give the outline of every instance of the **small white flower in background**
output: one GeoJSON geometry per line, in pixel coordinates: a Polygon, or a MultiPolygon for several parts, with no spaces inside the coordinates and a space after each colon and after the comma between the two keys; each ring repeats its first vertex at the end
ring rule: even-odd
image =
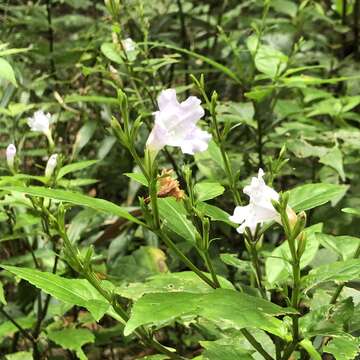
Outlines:
{"type": "Polygon", "coordinates": [[[136,48],[136,44],[131,38],[127,38],[121,41],[123,47],[126,52],[134,51],[136,48]]]}
{"type": "Polygon", "coordinates": [[[42,110],[39,110],[34,113],[33,117],[28,118],[28,122],[27,122],[29,126],[32,131],[41,132],[47,135],[50,131],[50,123],[52,122],[50,113],[45,114],[42,110]]]}
{"type": "Polygon", "coordinates": [[[266,185],[263,179],[264,173],[262,169],[259,169],[257,177],[253,177],[250,184],[244,188],[243,192],[250,197],[249,204],[245,206],[237,206],[234,211],[233,215],[229,217],[231,221],[241,225],[236,229],[240,233],[244,233],[247,226],[250,230],[253,235],[258,224],[262,225],[264,222],[273,221],[280,221],[280,217],[272,204],[272,200],[279,201],[279,194],[273,189],[266,185]]]}
{"type": "Polygon", "coordinates": [[[34,113],[33,117],[28,118],[28,122],[27,122],[31,130],[31,131],[42,132],[47,138],[49,142],[50,149],[53,149],[54,145],[54,142],[51,133],[50,129],[50,125],[52,122],[52,117],[50,113],[45,114],[42,110],[39,110],[34,113]]]}
{"type": "Polygon", "coordinates": [[[157,100],[159,108],[159,111],[154,112],[155,118],[155,124],[150,134],[146,144],[148,149],[156,153],[166,145],[171,146],[180,147],[183,153],[192,155],[195,153],[205,151],[208,147],[208,143],[211,139],[211,135],[205,131],[201,130],[196,124],[205,114],[204,110],[201,105],[201,100],[194,96],[189,97],[184,101],[179,103],[176,96],[176,91],[173,89],[168,89],[161,92],[157,100]]]}
{"type": "Polygon", "coordinates": [[[14,169],[14,162],[17,150],[14,144],[9,144],[6,149],[6,159],[8,167],[12,170],[14,169]]]}
{"type": "Polygon", "coordinates": [[[57,160],[58,154],[55,154],[51,155],[47,162],[45,170],[45,177],[49,179],[52,175],[57,165],[57,160]]]}

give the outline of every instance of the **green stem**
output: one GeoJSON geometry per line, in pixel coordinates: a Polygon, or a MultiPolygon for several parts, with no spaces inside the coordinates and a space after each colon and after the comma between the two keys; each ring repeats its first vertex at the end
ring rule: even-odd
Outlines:
{"type": "MultiPolygon", "coordinates": [[[[336,290],[331,299],[330,304],[335,304],[337,300],[341,293],[341,292],[345,286],[345,283],[342,283],[337,286],[336,290]]],[[[360,243],[356,250],[353,258],[356,259],[360,257],[360,243]]]]}
{"type": "Polygon", "coordinates": [[[207,267],[207,268],[211,275],[213,283],[216,287],[216,288],[220,288],[221,287],[216,273],[213,267],[211,259],[209,255],[209,253],[207,250],[203,252],[205,263],[207,267]]]}
{"type": "Polygon", "coordinates": [[[274,360],[272,356],[268,353],[266,351],[258,341],[245,329],[241,329],[241,331],[244,336],[253,347],[267,360],[274,360]]]}
{"type": "Polygon", "coordinates": [[[159,230],[155,232],[173,252],[174,251],[175,253],[186,266],[193,271],[205,282],[214,289],[217,288],[216,284],[204,274],[201,270],[197,268],[197,266],[193,264],[191,260],[177,247],[175,243],[173,243],[171,239],[166,235],[164,231],[159,230]]]}
{"type": "Polygon", "coordinates": [[[249,242],[250,251],[252,263],[255,270],[255,271],[257,286],[261,294],[264,299],[267,299],[266,295],[265,290],[262,285],[262,277],[260,263],[256,247],[256,243],[249,242]]]}

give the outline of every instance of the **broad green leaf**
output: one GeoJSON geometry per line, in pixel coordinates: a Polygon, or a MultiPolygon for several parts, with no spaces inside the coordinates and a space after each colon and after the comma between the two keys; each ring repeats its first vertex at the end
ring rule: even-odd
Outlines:
{"type": "Polygon", "coordinates": [[[264,45],[260,45],[256,54],[255,59],[255,65],[258,70],[262,73],[270,77],[270,78],[274,78],[279,75],[286,67],[287,60],[287,56],[275,49],[271,47],[264,45]]]}
{"type": "Polygon", "coordinates": [[[146,294],[135,303],[132,309],[130,318],[125,327],[124,334],[128,335],[141,325],[150,325],[160,326],[172,321],[183,316],[192,317],[201,316],[209,320],[213,321],[229,328],[241,329],[245,327],[262,329],[269,332],[277,335],[283,338],[287,338],[286,331],[281,321],[273,317],[274,316],[291,312],[291,309],[282,308],[272,303],[262,299],[232,290],[222,289],[217,289],[209,293],[203,294],[196,294],[184,292],[146,294]]]}
{"type": "Polygon", "coordinates": [[[206,350],[202,353],[204,360],[232,360],[236,359],[247,360],[252,360],[254,359],[251,355],[252,352],[244,348],[238,343],[240,339],[235,339],[234,343],[222,343],[221,340],[217,341],[201,341],[200,343],[206,350]]]}
{"type": "Polygon", "coordinates": [[[120,49],[117,48],[115,44],[111,43],[103,43],[101,46],[101,52],[103,53],[105,57],[114,62],[121,65],[122,64],[124,64],[124,61],[122,55],[121,57],[121,53],[120,49]]]}
{"type": "Polygon", "coordinates": [[[164,224],[172,231],[191,243],[194,244],[196,243],[196,237],[197,231],[194,226],[187,218],[185,209],[182,203],[171,197],[166,198],[158,199],[158,204],[160,215],[163,220],[164,224]]]}
{"type": "Polygon", "coordinates": [[[296,4],[296,3],[293,2],[288,0],[272,0],[270,4],[271,4],[271,7],[273,7],[275,11],[285,14],[291,17],[295,17],[297,13],[298,8],[296,4]]]}
{"type": "Polygon", "coordinates": [[[51,189],[40,187],[32,186],[28,187],[14,186],[8,187],[4,186],[0,186],[0,189],[12,192],[17,192],[34,196],[37,196],[52,199],[66,202],[77,205],[82,206],[88,207],[96,210],[118,216],[140,225],[143,224],[142,222],[130,214],[125,210],[121,207],[114,204],[104,199],[94,198],[80,193],[67,190],[51,189]]]}
{"type": "Polygon", "coordinates": [[[78,171],[93,165],[97,163],[99,161],[97,160],[89,160],[87,161],[83,161],[66,165],[62,167],[59,171],[57,175],[57,180],[61,179],[61,178],[70,173],[78,171]]]}
{"type": "Polygon", "coordinates": [[[309,274],[302,279],[303,285],[308,290],[322,283],[332,281],[341,281],[339,282],[354,280],[360,278],[360,259],[349,259],[351,260],[341,261],[337,262],[320,266],[310,271],[309,274]]]}
{"type": "Polygon", "coordinates": [[[3,303],[1,304],[6,305],[7,303],[5,297],[3,286],[3,285],[0,281],[0,303],[3,303]]]}
{"type": "Polygon", "coordinates": [[[92,343],[95,341],[95,337],[93,333],[89,330],[84,328],[70,328],[57,331],[48,331],[47,335],[49,339],[63,348],[75,351],[80,360],[86,360],[87,358],[82,349],[82,346],[88,343],[92,343]]]}
{"type": "Polygon", "coordinates": [[[359,338],[352,337],[351,334],[347,336],[339,337],[335,337],[324,347],[324,351],[333,355],[336,360],[351,360],[355,359],[356,355],[358,355],[360,351],[360,342],[359,338]]]}
{"type": "Polygon", "coordinates": [[[33,356],[31,352],[23,351],[19,351],[21,352],[11,353],[13,354],[8,354],[5,356],[5,360],[33,360],[33,356]]]}
{"type": "MultiPolygon", "coordinates": [[[[212,288],[205,283],[193,272],[187,271],[175,273],[166,273],[153,276],[149,278],[143,283],[132,283],[120,287],[116,289],[116,293],[122,296],[133,300],[137,300],[145,294],[150,293],[182,292],[193,293],[195,294],[200,293],[207,293],[212,291],[212,288]]],[[[233,289],[232,284],[222,277],[218,277],[223,288],[233,289]]]]}
{"type": "Polygon", "coordinates": [[[351,236],[336,236],[320,233],[316,234],[316,236],[321,244],[321,245],[334,251],[342,257],[342,260],[345,260],[353,258],[357,249],[360,245],[360,238],[355,237],[351,236]]]}
{"type": "Polygon", "coordinates": [[[6,265],[0,265],[1,267],[24,280],[25,280],[50,295],[60,300],[71,304],[85,307],[90,311],[96,320],[99,320],[109,308],[109,304],[86,279],[69,279],[61,277],[58,275],[29,268],[23,268],[6,265]]]}
{"type": "Polygon", "coordinates": [[[225,189],[221,184],[214,182],[200,182],[202,183],[197,183],[194,188],[196,197],[198,201],[204,201],[209,200],[221,195],[224,191],[225,189]]]}
{"type": "Polygon", "coordinates": [[[2,58],[0,58],[0,79],[2,78],[10,82],[15,86],[17,86],[17,82],[16,80],[14,71],[12,67],[8,61],[2,58]]]}
{"type": "Polygon", "coordinates": [[[289,191],[289,204],[294,210],[298,212],[303,210],[305,211],[324,204],[330,201],[334,201],[339,199],[344,196],[347,190],[348,190],[348,186],[344,185],[331,184],[325,183],[318,183],[314,184],[307,184],[299,186],[289,191]]]}
{"type": "Polygon", "coordinates": [[[324,155],[320,157],[319,161],[323,164],[333,168],[334,169],[338,172],[342,181],[345,181],[345,175],[343,165],[343,156],[341,151],[338,147],[334,147],[324,155]]]}

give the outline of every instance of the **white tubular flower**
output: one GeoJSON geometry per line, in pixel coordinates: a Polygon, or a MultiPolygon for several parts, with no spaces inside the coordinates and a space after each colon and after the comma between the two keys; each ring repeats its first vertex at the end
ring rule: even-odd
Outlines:
{"type": "Polygon", "coordinates": [[[136,44],[131,38],[127,38],[121,41],[123,47],[126,52],[134,51],[136,48],[136,44]]]}
{"type": "Polygon", "coordinates": [[[272,200],[279,201],[279,194],[273,189],[266,185],[263,179],[264,173],[262,169],[259,169],[257,177],[253,177],[250,185],[246,186],[243,191],[245,194],[249,196],[249,204],[245,206],[237,206],[234,211],[233,215],[229,217],[231,221],[241,225],[236,229],[240,233],[244,233],[245,229],[248,227],[253,235],[258,224],[262,225],[264,222],[273,221],[280,221],[280,217],[272,204],[272,200]]]}
{"type": "Polygon", "coordinates": [[[204,110],[201,105],[201,100],[194,96],[189,97],[184,101],[179,103],[176,97],[176,91],[173,89],[168,89],[161,92],[157,100],[159,108],[159,111],[154,112],[155,118],[155,124],[150,134],[146,144],[149,150],[156,153],[166,145],[171,146],[180,147],[183,153],[192,155],[195,153],[205,151],[208,147],[208,143],[211,139],[211,135],[205,131],[201,130],[196,124],[205,114],[204,110]]]}
{"type": "Polygon", "coordinates": [[[50,132],[51,114],[49,113],[45,114],[42,110],[39,110],[34,113],[33,117],[29,118],[28,117],[28,122],[27,122],[31,130],[32,131],[41,132],[45,134],[45,135],[49,133],[50,132]]]}
{"type": "Polygon", "coordinates": [[[49,179],[50,179],[53,174],[54,171],[57,165],[57,160],[58,154],[55,154],[51,155],[47,162],[45,170],[45,177],[49,179]]]}
{"type": "Polygon", "coordinates": [[[6,159],[8,167],[12,170],[14,170],[14,162],[17,150],[14,144],[9,144],[6,149],[6,159]]]}
{"type": "Polygon", "coordinates": [[[50,149],[54,149],[54,142],[51,134],[50,127],[51,121],[52,123],[52,118],[50,113],[45,114],[42,110],[39,110],[34,113],[33,117],[29,118],[28,117],[28,122],[27,122],[31,130],[31,131],[42,132],[47,138],[49,143],[50,149]]]}

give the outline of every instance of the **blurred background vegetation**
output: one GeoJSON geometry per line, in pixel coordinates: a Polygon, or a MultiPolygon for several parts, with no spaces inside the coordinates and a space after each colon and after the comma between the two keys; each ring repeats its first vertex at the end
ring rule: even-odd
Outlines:
{"type": "MultiPolygon", "coordinates": [[[[119,116],[117,89],[121,88],[128,94],[134,118],[140,114],[144,122],[137,145],[140,152],[144,145],[156,106],[156,97],[163,88],[175,87],[184,99],[189,94],[197,94],[190,76],[204,74],[206,87],[210,95],[215,90],[219,95],[219,122],[229,130],[226,146],[234,166],[239,172],[239,188],[246,184],[259,167],[263,167],[274,181],[274,188],[286,190],[302,183],[321,182],[347,185],[349,190],[336,201],[311,212],[309,216],[309,224],[323,223],[327,233],[357,235],[359,230],[357,219],[339,209],[360,207],[360,116],[359,27],[360,1],[356,0],[276,0],[265,2],[261,0],[172,0],[122,0],[117,10],[114,4],[88,0],[49,0],[29,1],[3,0],[0,5],[0,143],[2,152],[11,141],[17,144],[21,171],[37,175],[43,173],[47,152],[46,139],[27,130],[26,118],[39,108],[54,114],[55,122],[53,126],[57,151],[63,155],[65,163],[83,160],[99,160],[90,167],[69,175],[61,185],[67,189],[83,189],[86,193],[113,201],[136,210],[138,196],[146,196],[145,190],[122,173],[134,172],[134,163],[125,149],[119,145],[109,130],[111,116],[119,116]],[[136,44],[135,50],[129,51],[125,60],[121,55],[121,41],[130,37],[136,44]],[[279,170],[276,159],[285,144],[287,164],[279,170]]],[[[94,244],[98,255],[97,265],[99,273],[104,273],[118,281],[139,281],[166,268],[181,269],[179,262],[170,256],[165,265],[165,255],[154,235],[128,227],[114,219],[87,209],[72,211],[70,229],[72,239],[83,245],[94,244]]],[[[160,159],[162,167],[180,169],[184,163],[192,163],[198,180],[207,179],[227,185],[219,160],[218,150],[213,143],[205,153],[184,159],[175,148],[165,150],[160,159]]],[[[97,345],[89,353],[94,358],[111,358],[112,346],[125,349],[124,359],[141,356],[137,344],[111,343],[112,336],[120,332],[107,318],[103,328],[99,329],[93,324],[97,345]]],[[[24,266],[32,261],[26,243],[21,241],[0,241],[0,257],[3,262],[24,266]]],[[[36,291],[22,281],[16,292],[9,284],[7,290],[13,300],[13,313],[23,313],[33,306],[36,291]]],[[[227,234],[233,241],[218,243],[212,251],[242,253],[243,245],[239,235],[229,234],[229,229],[218,222],[213,236],[227,234]]],[[[185,344],[197,354],[196,338],[192,330],[174,328],[163,334],[169,343],[185,344]]],[[[53,255],[40,233],[33,251],[40,256],[45,268],[51,266],[53,255]]],[[[30,213],[23,213],[15,231],[26,228],[35,238],[40,219],[30,213]]],[[[212,203],[231,214],[234,206],[226,192],[212,203]]],[[[218,260],[217,271],[234,278],[244,276],[218,260]]],[[[276,231],[273,236],[265,239],[265,251],[270,251],[282,238],[276,231]]],[[[8,217],[1,215],[0,230],[4,240],[9,234],[8,217]]],[[[330,250],[325,248],[319,251],[318,262],[330,261],[330,250]]],[[[78,309],[68,315],[74,321],[87,322],[78,309]]],[[[5,339],[1,344],[3,351],[15,345],[5,339]]],[[[5,160],[1,164],[0,175],[7,174],[5,160]]],[[[3,328],[0,340],[7,334],[3,328]]],[[[186,251],[188,245],[179,241],[186,251]]]]}

